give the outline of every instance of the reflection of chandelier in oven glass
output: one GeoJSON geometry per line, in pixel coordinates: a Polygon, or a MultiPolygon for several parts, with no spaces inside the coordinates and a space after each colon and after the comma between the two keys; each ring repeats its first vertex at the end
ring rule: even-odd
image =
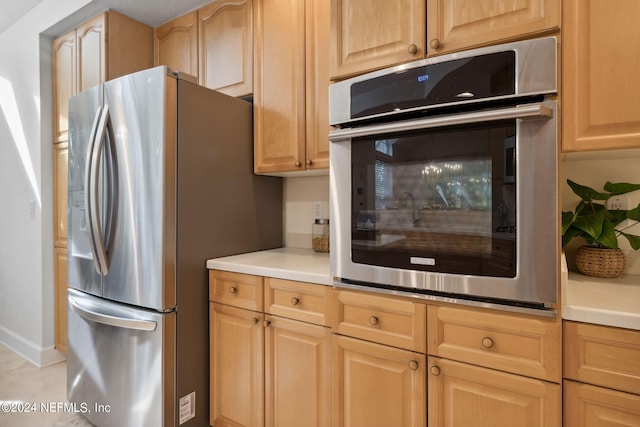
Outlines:
{"type": "Polygon", "coordinates": [[[442,168],[439,167],[434,165],[426,165],[422,171],[422,176],[426,178],[427,179],[432,178],[430,179],[435,179],[439,178],[442,172],[442,168]]]}
{"type": "Polygon", "coordinates": [[[421,174],[426,186],[428,206],[432,208],[446,208],[451,209],[468,208],[476,208],[485,209],[490,205],[491,193],[490,162],[485,159],[477,159],[460,162],[436,162],[428,164],[422,167],[421,174]]]}

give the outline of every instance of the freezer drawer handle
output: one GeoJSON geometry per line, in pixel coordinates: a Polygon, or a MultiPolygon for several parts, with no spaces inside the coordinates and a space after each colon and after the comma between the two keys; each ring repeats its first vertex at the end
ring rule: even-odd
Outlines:
{"type": "Polygon", "coordinates": [[[68,299],[71,308],[82,317],[88,320],[99,323],[116,327],[130,329],[146,331],[154,331],[158,324],[154,321],[135,319],[123,318],[97,312],[93,311],[81,306],[81,304],[72,297],[70,295],[68,299]]]}

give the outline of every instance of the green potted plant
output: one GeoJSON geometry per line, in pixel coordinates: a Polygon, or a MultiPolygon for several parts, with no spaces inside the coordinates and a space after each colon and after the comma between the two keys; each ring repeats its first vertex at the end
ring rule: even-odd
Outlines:
{"type": "Polygon", "coordinates": [[[582,237],[588,245],[580,247],[576,253],[576,266],[582,274],[601,277],[616,277],[624,270],[625,260],[624,254],[618,247],[618,237],[623,236],[627,239],[634,250],[640,249],[640,236],[625,231],[640,222],[640,204],[631,210],[617,209],[607,209],[607,203],[610,198],[640,189],[640,184],[606,182],[603,188],[605,192],[600,192],[567,179],[568,184],[574,193],[581,199],[573,211],[562,212],[562,247],[566,246],[573,238],[582,237]],[[627,220],[632,220],[632,224],[622,223],[627,220]]]}

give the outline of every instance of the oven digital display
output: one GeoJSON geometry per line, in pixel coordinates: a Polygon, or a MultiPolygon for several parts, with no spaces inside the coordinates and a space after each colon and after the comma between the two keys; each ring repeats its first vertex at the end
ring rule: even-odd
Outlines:
{"type": "Polygon", "coordinates": [[[473,99],[479,99],[512,94],[515,93],[515,54],[512,50],[469,58],[465,58],[408,69],[353,84],[351,88],[351,118],[358,118],[372,115],[473,99]]]}

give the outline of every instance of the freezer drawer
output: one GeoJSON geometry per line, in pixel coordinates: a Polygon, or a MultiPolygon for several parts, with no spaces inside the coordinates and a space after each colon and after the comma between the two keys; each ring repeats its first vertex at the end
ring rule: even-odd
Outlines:
{"type": "Polygon", "coordinates": [[[69,288],[67,376],[67,397],[77,411],[98,426],[141,427],[176,426],[175,391],[175,341],[176,313],[161,313],[135,308],[92,296],[69,288]]]}

